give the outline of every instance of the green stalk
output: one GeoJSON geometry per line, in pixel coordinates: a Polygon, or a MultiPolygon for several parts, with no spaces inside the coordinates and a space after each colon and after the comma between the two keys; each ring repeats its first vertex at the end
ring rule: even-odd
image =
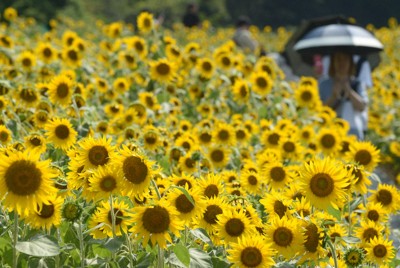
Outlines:
{"type": "Polygon", "coordinates": [[[127,242],[129,254],[129,258],[128,258],[130,263],[130,267],[134,267],[135,266],[133,260],[132,255],[133,249],[130,237],[127,233],[126,235],[125,233],[127,242]]]}
{"type": "Polygon", "coordinates": [[[13,241],[13,268],[17,268],[18,260],[18,256],[17,252],[16,245],[18,241],[18,214],[15,210],[14,212],[14,224],[13,241]]]}
{"type": "Polygon", "coordinates": [[[110,206],[110,210],[112,222],[112,232],[113,238],[116,238],[115,226],[116,218],[115,220],[115,215],[113,207],[113,199],[111,194],[109,200],[110,206]]]}
{"type": "Polygon", "coordinates": [[[80,250],[81,264],[81,268],[84,268],[85,266],[85,259],[84,244],[83,237],[82,222],[80,218],[78,226],[78,237],[80,245],[80,250]]]}
{"type": "Polygon", "coordinates": [[[327,241],[327,243],[331,251],[333,259],[334,259],[334,262],[335,268],[338,268],[338,262],[336,253],[334,245],[333,246],[332,241],[328,240],[330,241],[327,241]]]}
{"type": "Polygon", "coordinates": [[[157,267],[160,268],[164,268],[164,253],[162,248],[158,245],[158,263],[157,267]]]}
{"type": "Polygon", "coordinates": [[[157,186],[156,181],[155,183],[154,179],[152,179],[151,182],[153,186],[154,187],[159,200],[161,199],[161,195],[157,186]]]}

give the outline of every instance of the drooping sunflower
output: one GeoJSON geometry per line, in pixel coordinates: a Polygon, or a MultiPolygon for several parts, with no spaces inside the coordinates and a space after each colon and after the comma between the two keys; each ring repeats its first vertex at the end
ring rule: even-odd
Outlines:
{"type": "Polygon", "coordinates": [[[48,87],[48,93],[50,101],[54,104],[59,104],[63,106],[67,106],[71,103],[72,99],[73,89],[74,83],[71,79],[66,76],[61,75],[54,78],[53,79],[50,83],[48,87]]]}
{"type": "Polygon", "coordinates": [[[143,33],[148,33],[153,30],[154,26],[154,23],[153,14],[152,14],[148,12],[142,12],[138,15],[137,19],[137,23],[139,31],[143,33]]]}
{"type": "Polygon", "coordinates": [[[232,263],[234,268],[250,268],[248,267],[257,268],[266,268],[271,267],[276,263],[273,259],[275,252],[272,248],[270,244],[265,242],[262,236],[256,235],[240,238],[237,243],[233,243],[231,249],[227,250],[228,254],[227,259],[232,263]]]}
{"type": "Polygon", "coordinates": [[[296,254],[302,250],[302,245],[304,241],[303,235],[298,227],[301,225],[300,220],[294,218],[288,219],[286,216],[281,218],[276,216],[270,218],[269,221],[271,225],[266,227],[266,236],[268,243],[272,243],[272,248],[274,249],[287,260],[292,259],[296,254]]]}
{"type": "Polygon", "coordinates": [[[23,152],[17,151],[11,151],[6,154],[0,154],[0,195],[3,205],[10,211],[14,210],[21,215],[26,215],[33,211],[40,211],[44,204],[49,204],[48,198],[56,194],[57,190],[53,185],[51,179],[55,176],[54,172],[50,167],[50,160],[41,161],[39,154],[27,150],[23,152]]]}
{"type": "Polygon", "coordinates": [[[93,169],[98,167],[103,166],[110,162],[116,155],[115,151],[114,146],[111,145],[111,138],[107,139],[104,137],[95,139],[92,137],[81,139],[78,144],[79,148],[78,155],[76,155],[77,161],[80,166],[84,166],[85,169],[93,169]]]}
{"type": "Polygon", "coordinates": [[[124,201],[112,200],[112,208],[109,200],[106,200],[101,202],[94,213],[91,217],[89,221],[88,227],[93,230],[91,234],[94,238],[99,239],[103,239],[109,237],[113,237],[113,231],[116,236],[122,236],[123,234],[128,232],[128,229],[134,222],[132,213],[128,205],[124,201]],[[100,224],[104,224],[100,228],[96,229],[95,227],[100,224]],[[114,231],[113,228],[113,221],[114,223],[114,231]]]}
{"type": "Polygon", "coordinates": [[[43,204],[42,208],[37,211],[32,211],[28,215],[21,217],[25,220],[23,221],[28,224],[35,229],[41,229],[50,230],[53,226],[58,227],[61,223],[61,208],[65,199],[55,196],[49,199],[47,204],[43,204]]]}
{"type": "Polygon", "coordinates": [[[389,264],[395,256],[395,249],[392,245],[393,241],[384,239],[383,237],[376,237],[371,239],[369,244],[366,247],[367,255],[366,253],[366,258],[373,263],[376,264],[382,265],[389,264]]]}
{"type": "Polygon", "coordinates": [[[72,126],[69,120],[64,118],[55,118],[49,122],[45,125],[46,135],[48,142],[54,144],[55,147],[63,150],[67,150],[76,143],[77,133],[72,126]]]}
{"type": "Polygon", "coordinates": [[[326,257],[327,253],[322,246],[322,241],[324,236],[324,232],[319,228],[313,218],[312,220],[303,223],[302,230],[304,238],[303,247],[303,251],[304,251],[303,255],[299,261],[299,265],[306,262],[312,267],[317,263],[318,263],[320,259],[326,257]]]}
{"type": "Polygon", "coordinates": [[[252,89],[253,91],[262,96],[264,96],[270,93],[273,87],[274,82],[273,81],[270,76],[267,73],[260,71],[256,72],[255,72],[251,75],[252,89]]]}
{"type": "Polygon", "coordinates": [[[148,160],[145,155],[137,151],[134,152],[124,145],[119,151],[117,156],[112,160],[117,169],[122,170],[123,174],[126,184],[126,191],[133,195],[142,193],[146,191],[150,185],[151,179],[155,171],[153,161],[148,160]]]}
{"type": "Polygon", "coordinates": [[[95,200],[99,200],[103,199],[107,200],[112,194],[122,195],[126,195],[125,186],[123,179],[122,171],[116,168],[115,166],[108,164],[109,165],[99,166],[89,178],[89,185],[90,190],[94,193],[95,200]]]}
{"type": "Polygon", "coordinates": [[[151,62],[150,63],[150,77],[155,80],[161,83],[169,83],[172,79],[175,74],[176,67],[174,63],[171,62],[166,59],[159,59],[159,60],[151,62]]]}
{"type": "Polygon", "coordinates": [[[398,190],[395,186],[386,184],[378,184],[378,188],[375,190],[371,190],[371,194],[368,200],[373,203],[377,203],[381,204],[384,210],[390,213],[392,213],[400,209],[400,194],[398,190]]]}
{"type": "Polygon", "coordinates": [[[3,145],[5,145],[12,141],[12,133],[5,125],[1,125],[0,123],[0,143],[3,145]]]}
{"type": "Polygon", "coordinates": [[[358,141],[350,145],[349,152],[347,152],[346,157],[347,160],[350,161],[357,163],[363,166],[364,166],[365,170],[369,171],[373,171],[379,162],[380,160],[380,151],[374,145],[367,141],[358,141]]]}
{"type": "Polygon", "coordinates": [[[249,236],[254,234],[255,228],[250,222],[243,210],[238,210],[234,207],[229,207],[217,216],[217,224],[216,231],[218,234],[219,238],[223,239],[223,244],[228,245],[233,242],[233,243],[237,243],[239,238],[240,239],[245,236],[249,236]]]}
{"type": "Polygon", "coordinates": [[[366,221],[362,221],[360,222],[360,226],[355,228],[354,230],[355,236],[359,238],[362,242],[363,246],[371,242],[371,239],[381,237],[384,230],[384,226],[380,224],[373,221],[368,220],[366,221]]]}
{"type": "Polygon", "coordinates": [[[134,214],[133,219],[136,224],[129,230],[138,236],[139,238],[143,237],[143,246],[147,246],[149,239],[154,247],[156,243],[162,248],[167,248],[167,242],[173,243],[170,232],[177,237],[180,237],[180,230],[184,229],[184,224],[178,217],[178,213],[175,208],[171,206],[167,200],[162,199],[153,205],[140,207],[135,207],[133,210],[134,214]]]}
{"type": "Polygon", "coordinates": [[[336,160],[326,157],[327,158],[311,160],[307,163],[305,163],[300,171],[300,186],[306,197],[311,203],[314,206],[321,209],[326,209],[330,206],[336,208],[342,205],[346,195],[345,189],[349,184],[346,170],[342,164],[336,160]]]}

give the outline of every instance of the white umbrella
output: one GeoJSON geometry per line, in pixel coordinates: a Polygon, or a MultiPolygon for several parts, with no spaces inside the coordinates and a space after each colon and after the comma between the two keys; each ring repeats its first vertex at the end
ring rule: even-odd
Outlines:
{"type": "Polygon", "coordinates": [[[346,24],[332,24],[330,25],[320,26],[310,31],[293,46],[295,50],[301,53],[309,53],[328,54],[337,51],[341,51],[356,54],[367,54],[383,50],[383,44],[369,32],[363,28],[358,26],[346,24]]]}

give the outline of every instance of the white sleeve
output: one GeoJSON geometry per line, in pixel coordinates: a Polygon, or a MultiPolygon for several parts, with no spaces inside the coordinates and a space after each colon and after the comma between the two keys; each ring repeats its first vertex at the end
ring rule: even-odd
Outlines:
{"type": "Polygon", "coordinates": [[[372,84],[371,70],[370,65],[368,61],[364,61],[366,62],[362,63],[358,77],[357,77],[359,81],[363,82],[367,88],[368,88],[372,87],[373,83],[372,84]]]}

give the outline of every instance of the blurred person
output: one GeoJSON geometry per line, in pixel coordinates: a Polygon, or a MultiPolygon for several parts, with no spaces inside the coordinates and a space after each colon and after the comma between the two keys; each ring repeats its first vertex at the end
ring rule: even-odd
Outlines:
{"type": "Polygon", "coordinates": [[[367,118],[364,116],[367,115],[368,97],[365,83],[359,80],[355,76],[355,66],[352,55],[344,52],[335,52],[330,57],[328,76],[319,80],[319,89],[320,97],[324,104],[333,108],[336,112],[338,117],[345,119],[349,123],[350,127],[349,134],[353,134],[357,136],[359,140],[363,140],[367,126],[367,118]]]}
{"type": "Polygon", "coordinates": [[[200,18],[198,14],[198,7],[197,5],[193,3],[189,3],[187,6],[186,11],[182,19],[182,23],[183,23],[185,27],[191,28],[194,27],[199,27],[200,25],[200,18]]]}
{"type": "Polygon", "coordinates": [[[255,53],[259,51],[261,56],[265,55],[265,51],[260,47],[260,45],[256,39],[254,38],[249,30],[249,28],[251,24],[250,19],[246,16],[240,16],[236,24],[236,30],[233,37],[233,40],[237,46],[248,52],[249,51],[255,53]]]}

